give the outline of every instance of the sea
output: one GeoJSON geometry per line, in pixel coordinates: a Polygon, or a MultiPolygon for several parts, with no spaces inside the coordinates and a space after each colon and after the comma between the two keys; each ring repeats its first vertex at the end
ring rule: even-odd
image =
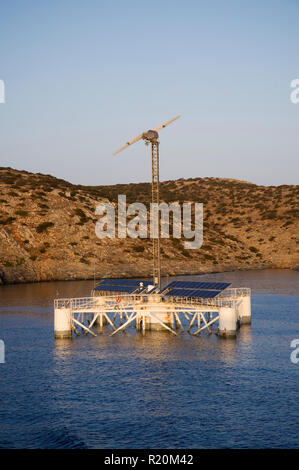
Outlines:
{"type": "Polygon", "coordinates": [[[72,281],[0,286],[0,340],[6,354],[0,362],[0,449],[146,449],[299,448],[299,350],[296,354],[296,340],[299,348],[299,272],[288,270],[263,270],[219,273],[196,276],[181,276],[167,279],[228,281],[235,287],[250,287],[252,291],[252,324],[241,326],[236,339],[224,339],[217,336],[215,327],[212,334],[204,333],[197,337],[184,332],[176,336],[168,332],[147,332],[144,336],[132,328],[111,338],[109,327],[96,337],[82,335],[69,340],[55,340],[53,329],[53,300],[57,297],[89,296],[95,281],[72,281]]]}

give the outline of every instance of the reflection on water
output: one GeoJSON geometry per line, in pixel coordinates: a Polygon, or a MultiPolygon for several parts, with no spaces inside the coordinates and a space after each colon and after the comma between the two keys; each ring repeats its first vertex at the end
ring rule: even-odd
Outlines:
{"type": "MultiPolygon", "coordinates": [[[[86,337],[78,338],[77,336],[73,341],[61,339],[55,340],[53,350],[55,359],[71,360],[78,350],[82,353],[82,347],[88,354],[89,359],[98,360],[113,358],[123,358],[124,353],[127,353],[130,358],[137,357],[140,359],[154,361],[177,361],[183,359],[187,361],[199,360],[206,363],[212,359],[227,362],[233,362],[237,359],[236,348],[236,341],[233,339],[221,339],[213,335],[202,333],[201,337],[193,337],[187,334],[176,337],[166,332],[154,331],[156,332],[147,332],[145,336],[134,331],[122,333],[114,337],[109,337],[110,330],[107,326],[102,335],[101,333],[95,338],[88,337],[88,344],[86,344],[86,337]]],[[[249,340],[251,334],[242,331],[238,342],[241,346],[249,340]]]]}
{"type": "Polygon", "coordinates": [[[48,283],[0,287],[0,338],[4,339],[6,348],[6,364],[0,364],[0,447],[78,448],[168,448],[229,447],[298,447],[298,367],[290,362],[290,341],[299,336],[299,317],[298,272],[279,271],[223,273],[200,278],[231,280],[234,285],[253,287],[252,311],[252,326],[242,325],[236,340],[225,340],[206,332],[197,337],[186,334],[175,336],[165,332],[147,332],[144,337],[132,328],[114,337],[104,333],[96,337],[82,336],[69,340],[53,340],[53,300],[58,290],[61,297],[88,295],[93,285],[93,281],[48,283]],[[271,295],[274,289],[280,295],[271,295]]]}
{"type": "Polygon", "coordinates": [[[245,346],[248,345],[252,344],[252,330],[250,325],[243,325],[240,329],[238,333],[238,340],[240,344],[245,346]]]}
{"type": "Polygon", "coordinates": [[[72,354],[74,349],[74,343],[72,340],[66,339],[54,339],[54,344],[53,351],[54,359],[60,359],[65,360],[69,357],[72,358],[72,354]]]}

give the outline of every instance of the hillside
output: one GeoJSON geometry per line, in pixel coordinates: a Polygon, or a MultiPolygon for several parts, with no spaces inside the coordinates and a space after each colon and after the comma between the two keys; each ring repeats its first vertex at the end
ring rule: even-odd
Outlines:
{"type": "MultiPolygon", "coordinates": [[[[0,167],[0,283],[28,282],[51,280],[81,279],[124,276],[130,277],[151,275],[152,258],[150,240],[132,239],[98,239],[95,234],[95,224],[98,219],[94,211],[97,204],[103,200],[117,202],[117,194],[126,194],[128,203],[137,201],[149,204],[151,195],[151,185],[147,183],[94,187],[75,185],[49,175],[36,174],[0,167]]],[[[185,179],[161,182],[161,202],[204,202],[204,244],[199,250],[184,250],[183,241],[171,238],[162,240],[162,275],[190,274],[234,270],[273,268],[299,268],[298,234],[299,230],[299,186],[260,186],[250,183],[231,179],[209,178],[185,179]]]]}

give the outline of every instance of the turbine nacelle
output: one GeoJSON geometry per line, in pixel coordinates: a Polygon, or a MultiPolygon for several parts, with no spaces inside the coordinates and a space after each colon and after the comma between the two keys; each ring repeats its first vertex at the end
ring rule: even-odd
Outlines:
{"type": "Polygon", "coordinates": [[[157,142],[159,135],[157,131],[153,130],[148,130],[148,131],[142,134],[142,139],[148,141],[153,142],[157,142]]]}

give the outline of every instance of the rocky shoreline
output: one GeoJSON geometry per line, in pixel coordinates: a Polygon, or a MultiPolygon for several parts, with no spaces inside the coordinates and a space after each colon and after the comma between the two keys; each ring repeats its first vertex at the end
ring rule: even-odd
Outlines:
{"type": "MultiPolygon", "coordinates": [[[[52,272],[44,273],[40,276],[31,276],[24,273],[16,272],[14,277],[13,272],[8,280],[4,273],[0,271],[0,285],[32,283],[61,281],[88,280],[107,278],[125,278],[129,279],[140,278],[152,278],[152,266],[140,268],[137,267],[124,270],[122,266],[115,266],[114,269],[104,269],[95,273],[86,272],[84,273],[79,273],[69,270],[64,272],[60,272],[56,275],[52,272]]],[[[288,266],[282,266],[264,265],[258,264],[250,266],[245,266],[235,265],[199,267],[192,265],[178,266],[180,265],[169,267],[165,276],[178,276],[210,274],[229,272],[247,271],[251,270],[280,269],[299,271],[299,266],[290,267],[288,266]]]]}
{"type": "MultiPolygon", "coordinates": [[[[135,201],[149,204],[151,196],[151,187],[149,183],[92,187],[72,184],[48,175],[35,174],[0,167],[0,284],[89,279],[108,277],[150,277],[152,272],[152,243],[150,239],[107,239],[98,239],[94,230],[98,218],[95,213],[96,204],[103,201],[116,205],[118,194],[126,195],[128,204],[135,201]]],[[[167,181],[161,183],[161,200],[167,203],[178,202],[202,202],[204,206],[204,242],[200,248],[186,251],[183,239],[170,238],[162,240],[162,276],[172,276],[256,269],[299,269],[299,210],[299,186],[258,186],[248,182],[217,178],[195,178],[186,180],[167,181]]]]}

